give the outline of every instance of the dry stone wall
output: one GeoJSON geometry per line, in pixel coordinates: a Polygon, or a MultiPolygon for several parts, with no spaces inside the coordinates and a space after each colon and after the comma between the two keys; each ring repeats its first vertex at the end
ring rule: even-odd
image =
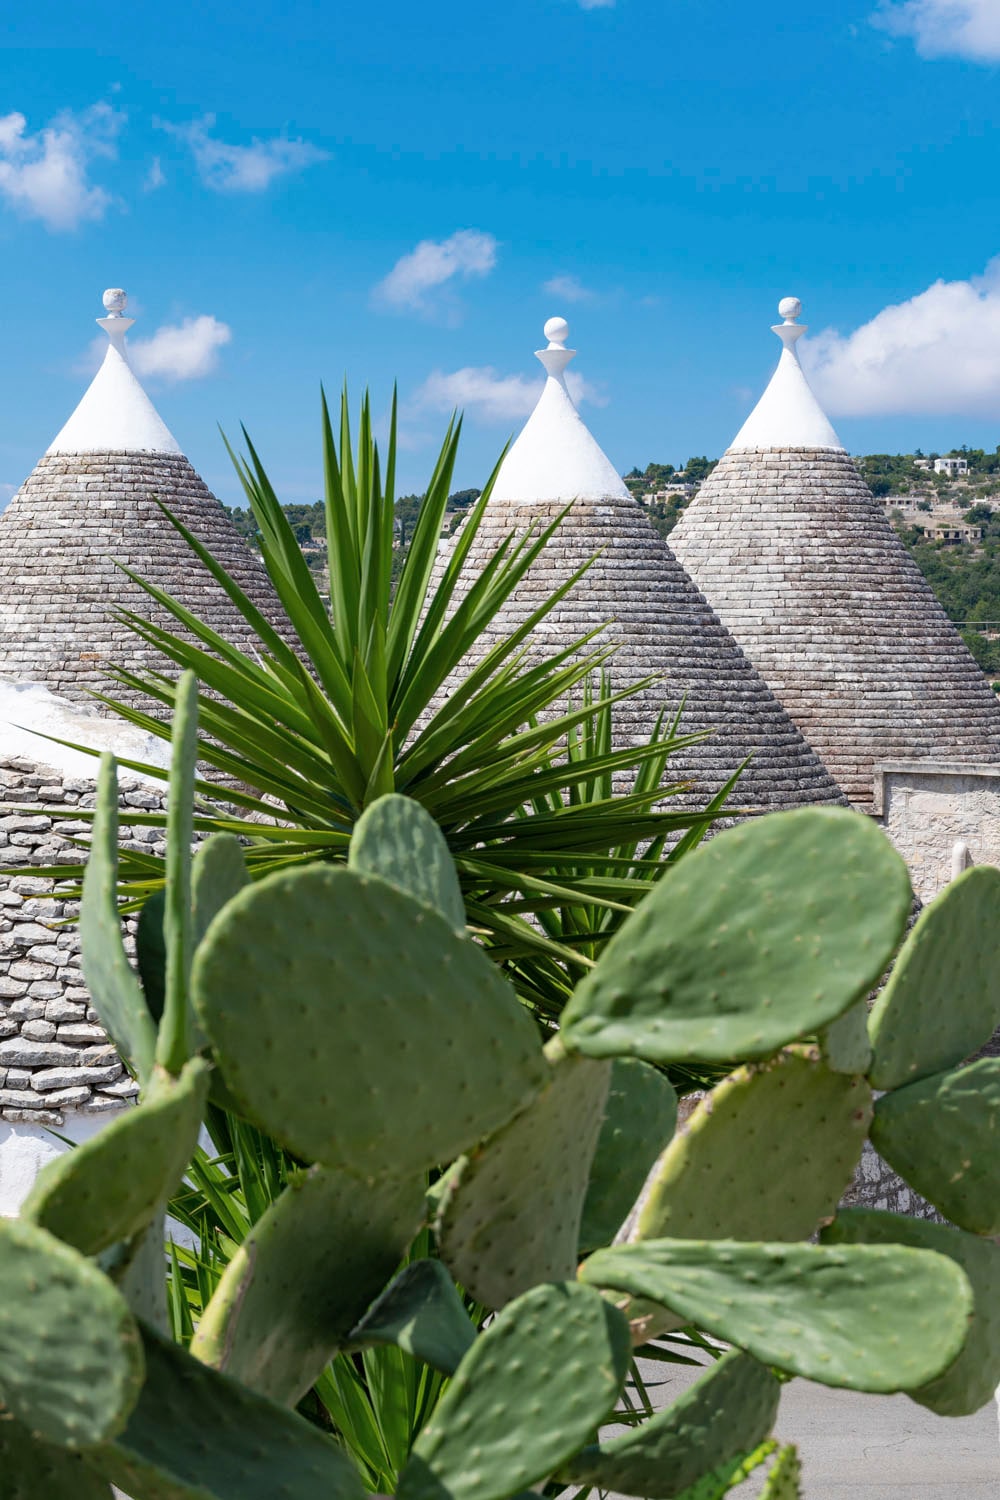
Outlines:
{"type": "Polygon", "coordinates": [[[881,817],[886,832],[908,865],[913,886],[923,903],[932,900],[964,864],[989,864],[1000,866],[1000,758],[995,764],[962,766],[929,761],[888,762],[875,767],[875,810],[881,817]]]}
{"type": "MultiPolygon", "coordinates": [[[[77,928],[58,924],[76,915],[77,904],[57,894],[53,880],[11,870],[80,862],[81,850],[71,842],[72,835],[89,835],[90,823],[83,819],[54,819],[37,808],[88,809],[95,805],[95,783],[89,779],[62,774],[24,759],[0,759],[0,1119],[14,1124],[62,1126],[67,1111],[86,1116],[103,1114],[120,1107],[138,1092],[101,1027],[83,981],[77,928]]],[[[165,797],[152,784],[120,777],[122,832],[124,845],[163,854],[161,830],[128,825],[129,812],[163,810],[165,797]]]]}

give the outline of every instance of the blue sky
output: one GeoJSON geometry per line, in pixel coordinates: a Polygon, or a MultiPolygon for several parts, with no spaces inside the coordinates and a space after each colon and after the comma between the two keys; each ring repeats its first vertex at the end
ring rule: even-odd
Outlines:
{"type": "Polygon", "coordinates": [[[570,318],[583,415],[618,466],[722,452],[769,375],[779,348],[769,331],[780,295],[801,296],[812,335],[802,346],[835,425],[852,451],[1000,442],[1000,251],[997,181],[1000,0],[834,0],[821,7],[769,0],[744,8],[725,0],[507,0],[503,6],[385,1],[376,7],[302,3],[76,5],[37,0],[0,43],[0,253],[4,268],[4,357],[0,370],[0,500],[27,474],[83,392],[103,287],[122,284],[130,292],[136,365],[182,446],[223,500],[238,498],[216,429],[245,422],[289,501],[318,493],[318,384],[369,386],[381,411],[397,378],[403,410],[402,487],[421,489],[453,401],[468,411],[458,483],[479,483],[532,404],[542,321],[555,312],[570,318]]]}

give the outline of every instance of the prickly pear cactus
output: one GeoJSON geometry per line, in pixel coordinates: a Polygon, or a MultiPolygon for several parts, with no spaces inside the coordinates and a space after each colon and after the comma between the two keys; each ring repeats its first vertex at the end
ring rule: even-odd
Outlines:
{"type": "MultiPolygon", "coordinates": [[[[869,1025],[863,997],[891,962],[911,904],[904,866],[868,819],[830,808],[765,817],[725,833],[666,872],[579,983],[558,1036],[546,1035],[466,928],[450,856],[426,813],[394,794],[366,809],[348,867],[291,867],[250,886],[238,844],[223,836],[191,856],[195,683],[179,684],[167,888],[142,913],[137,975],[125,956],[115,900],[116,771],[104,762],[84,903],[84,956],[96,1006],[143,1086],[139,1106],[40,1176],[22,1221],[0,1227],[0,1470],[12,1500],[108,1500],[110,1483],[147,1500],[362,1500],[367,1485],[347,1449],[359,1381],[392,1412],[420,1391],[419,1425],[391,1465],[398,1500],[510,1500],[533,1487],[589,1485],[652,1500],[717,1500],[767,1462],[766,1494],[785,1500],[802,1494],[797,1454],[770,1441],[782,1375],[875,1392],[903,1391],[942,1414],[974,1411],[1000,1376],[997,1247],[985,1237],[1000,1223],[1000,1188],[993,1157],[1000,1103],[991,1068],[957,1066],[996,1020],[988,943],[962,961],[955,1022],[939,1037],[930,1019],[948,1012],[949,946],[997,916],[998,880],[965,879],[918,923],[869,1025]],[[194,1333],[186,1350],[157,1331],[165,1265],[156,1248],[165,1197],[184,1173],[207,1097],[269,1133],[290,1153],[289,1174],[244,1223],[227,1216],[227,1269],[198,1275],[194,1333]],[[882,1214],[833,1214],[871,1124],[872,1085],[885,1089],[870,1129],[900,1170],[964,1226],[917,1225],[882,1214]],[[620,1410],[632,1352],[658,1328],[684,1326],[706,1369],[680,1398],[659,1412],[635,1409],[624,1435],[603,1431],[620,1410]],[[676,1098],[660,1067],[694,1060],[735,1066],[676,1132],[676,1098]],[[353,1372],[346,1388],[328,1361],[339,1349],[353,1372]],[[705,1339],[731,1346],[716,1363],[705,1339]]],[[[184,1297],[174,1260],[170,1297],[184,1297]]]]}

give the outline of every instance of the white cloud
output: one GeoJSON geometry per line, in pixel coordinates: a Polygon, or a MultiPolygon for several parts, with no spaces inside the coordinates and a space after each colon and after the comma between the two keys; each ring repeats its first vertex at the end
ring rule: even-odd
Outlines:
{"type": "MultiPolygon", "coordinates": [[[[491,366],[481,367],[466,367],[450,373],[435,371],[424,381],[409,406],[414,411],[428,410],[449,413],[457,407],[481,422],[496,423],[522,420],[531,414],[541,393],[543,381],[530,379],[521,374],[503,376],[491,366]]],[[[608,405],[608,397],[571,370],[566,377],[566,383],[574,402],[602,406],[608,405]]]]}
{"type": "Polygon", "coordinates": [[[68,231],[77,228],[83,221],[100,219],[113,200],[110,192],[89,182],[89,168],[96,158],[115,158],[115,139],[126,117],[106,104],[98,104],[76,115],[65,110],[35,134],[28,132],[26,116],[16,111],[0,118],[0,196],[26,217],[39,219],[52,231],[68,231]]]}
{"type": "Polygon", "coordinates": [[[542,291],[547,294],[569,303],[583,303],[592,302],[597,299],[597,293],[583,284],[574,274],[560,274],[551,278],[543,284],[542,291]]]}
{"type": "Polygon", "coordinates": [[[873,319],[846,336],[832,329],[802,343],[803,362],[818,396],[834,416],[882,415],[891,413],[997,415],[1000,410],[1000,256],[988,265],[983,275],[964,281],[938,281],[906,302],[884,308],[873,319]]]}
{"type": "Polygon", "coordinates": [[[306,141],[279,136],[265,140],[253,139],[248,146],[225,142],[209,134],[215,123],[215,115],[209,115],[181,126],[159,121],[159,127],[186,144],[192,151],[202,181],[213,190],[221,192],[260,192],[266,190],[276,178],[298,172],[310,166],[329,159],[328,152],[306,141]]]}
{"type": "Polygon", "coordinates": [[[996,0],[899,0],[899,3],[885,3],[873,18],[874,24],[894,34],[912,36],[919,52],[928,57],[951,55],[978,61],[1000,61],[1000,3],[996,0]]]}
{"type": "Polygon", "coordinates": [[[410,252],[399,259],[391,271],[374,289],[374,301],[395,310],[433,311],[441,302],[428,295],[441,290],[453,278],[467,279],[487,275],[496,266],[498,243],[493,235],[477,230],[458,230],[443,241],[423,240],[410,252]]]}
{"type": "MultiPolygon", "coordinates": [[[[180,323],[162,325],[146,338],[130,339],[128,343],[129,362],[139,376],[160,379],[174,383],[202,378],[214,373],[218,366],[220,349],[232,341],[232,330],[227,324],[209,314],[184,318],[180,323]]],[[[78,374],[92,376],[100,366],[107,352],[108,342],[104,335],[98,333],[74,368],[78,374]]],[[[132,305],[130,312],[138,310],[132,305]]]]}
{"type": "Polygon", "coordinates": [[[175,382],[201,378],[210,374],[217,368],[219,350],[232,340],[232,330],[227,324],[210,315],[187,317],[179,324],[161,326],[147,339],[137,339],[129,346],[129,358],[137,374],[158,377],[175,382]]]}
{"type": "Polygon", "coordinates": [[[153,159],[143,184],[144,192],[154,191],[166,183],[166,178],[162,165],[160,157],[156,155],[153,159]]]}

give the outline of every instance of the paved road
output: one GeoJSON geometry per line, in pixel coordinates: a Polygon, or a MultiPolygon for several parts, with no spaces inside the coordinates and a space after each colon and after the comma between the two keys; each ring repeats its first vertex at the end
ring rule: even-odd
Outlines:
{"type": "MultiPolygon", "coordinates": [[[[996,1405],[991,1403],[974,1416],[958,1419],[941,1419],[903,1396],[879,1397],[832,1389],[797,1379],[784,1387],[775,1437],[798,1444],[803,1461],[805,1500],[1000,1500],[1000,1427],[996,1405]]],[[[655,1404],[667,1404],[689,1383],[694,1374],[680,1367],[648,1366],[649,1378],[663,1380],[655,1404]]],[[[734,1500],[753,1500],[764,1484],[763,1474],[734,1491],[734,1500]]]]}
{"type": "Polygon", "coordinates": [[[937,1500],[1000,1500],[1000,1435],[996,1406],[992,1403],[972,1417],[944,1420],[902,1396],[878,1397],[830,1389],[797,1379],[785,1387],[775,1435],[798,1443],[803,1458],[805,1500],[937,1500]]]}

